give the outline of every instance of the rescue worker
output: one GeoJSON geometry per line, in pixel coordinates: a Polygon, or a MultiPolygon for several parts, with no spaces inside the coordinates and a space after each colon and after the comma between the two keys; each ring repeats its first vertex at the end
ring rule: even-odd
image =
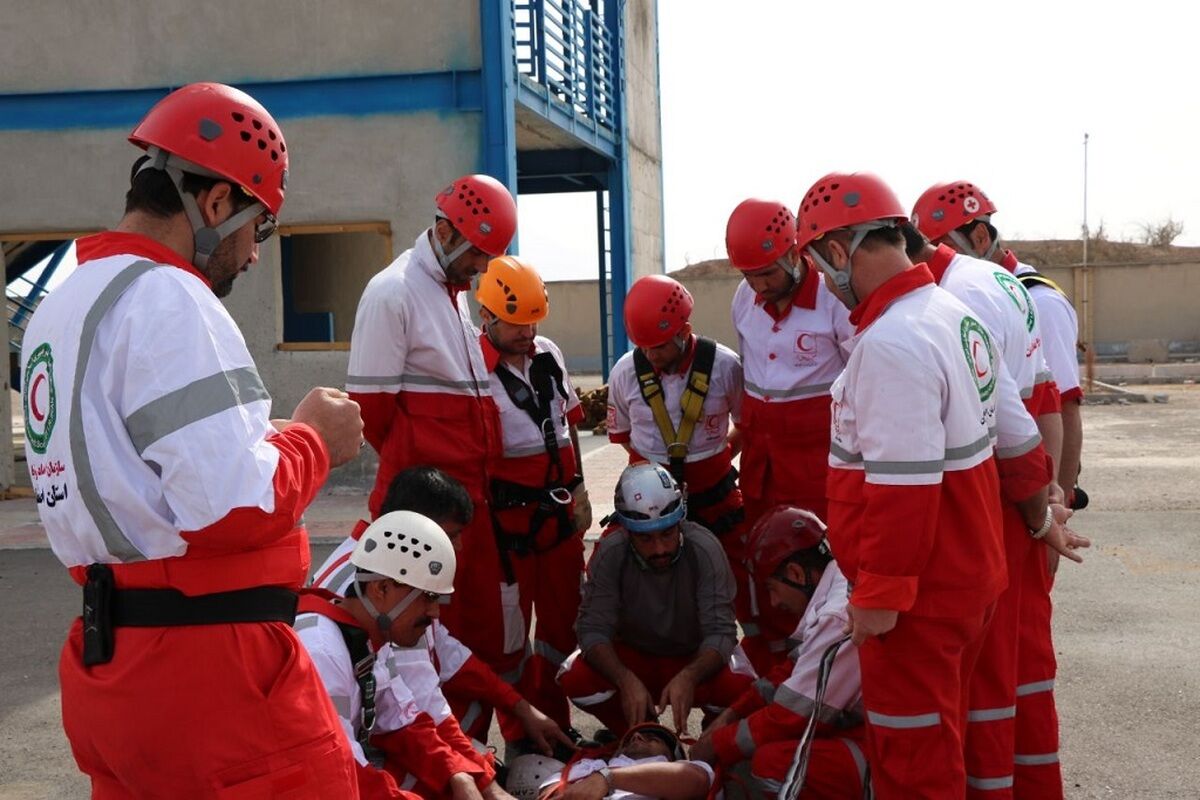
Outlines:
{"type": "MultiPolygon", "coordinates": [[[[533,748],[549,754],[558,744],[569,748],[571,743],[556,723],[529,702],[449,632],[439,619],[432,619],[422,640],[412,647],[397,647],[389,643],[380,650],[380,657],[387,665],[390,675],[400,680],[415,699],[420,710],[426,712],[439,728],[444,725],[460,726],[462,732],[478,741],[487,741],[490,716],[485,717],[480,709],[494,706],[517,720],[533,748]]],[[[413,511],[434,520],[449,537],[460,564],[461,532],[473,517],[473,505],[463,485],[435,467],[410,467],[395,476],[382,505],[382,513],[413,511]]],[[[350,591],[356,567],[349,560],[369,523],[360,520],[353,531],[314,572],[313,586],[343,597],[350,591]]]]}
{"type": "Polygon", "coordinates": [[[198,83],[175,90],[150,109],[128,138],[147,153],[134,164],[125,212],[116,230],[78,240],[79,268],[41,302],[26,331],[23,352],[26,452],[42,523],[55,553],[83,588],[83,617],[72,624],[59,664],[64,728],[79,768],[91,778],[93,797],[206,797],[255,793],[273,785],[290,785],[302,796],[354,796],[353,758],[311,662],[290,628],[310,554],[301,516],[333,467],[355,458],[362,438],[358,406],[337,389],[314,388],[287,419],[270,419],[271,403],[237,326],[217,298],[228,294],[237,275],[253,266],[283,204],[289,158],[280,128],[254,97],[222,84],[198,83]]]}
{"type": "Polygon", "coordinates": [[[545,800],[602,800],[608,796],[617,800],[703,800],[712,793],[715,776],[711,767],[705,762],[688,758],[676,734],[656,722],[646,722],[631,728],[620,740],[614,753],[608,757],[584,757],[567,766],[565,780],[561,773],[551,776],[542,783],[540,796],[545,800]]]}
{"type": "Polygon", "coordinates": [[[772,605],[782,607],[801,618],[794,637],[799,643],[789,662],[758,681],[712,722],[689,755],[727,769],[746,759],[752,759],[751,772],[767,796],[773,798],[784,792],[786,779],[801,737],[815,712],[818,727],[800,797],[854,800],[863,797],[866,780],[861,679],[856,646],[845,640],[849,586],[829,552],[824,523],[810,511],[794,506],[780,505],[761,515],[748,537],[747,554],[752,573],[766,584],[772,605]],[[821,665],[826,652],[840,641],[825,677],[825,689],[821,693],[821,665]]]}
{"type": "Polygon", "coordinates": [[[462,533],[466,560],[458,574],[458,602],[444,611],[445,624],[488,664],[501,668],[505,660],[500,591],[500,569],[487,500],[489,459],[499,452],[498,413],[490,391],[488,373],[464,292],[476,276],[485,273],[489,259],[504,253],[516,230],[516,203],[503,184],[485,175],[468,175],[456,180],[436,195],[434,224],[419,235],[411,248],[370,280],[359,303],[352,336],[347,391],[362,405],[366,439],[379,454],[380,464],[369,505],[372,515],[378,515],[386,489],[397,472],[412,465],[433,465],[445,471],[467,487],[476,514],[462,533]]]}
{"type": "MultiPolygon", "coordinates": [[[[629,453],[630,463],[648,461],[665,466],[687,495],[687,519],[702,525],[717,536],[724,548],[734,576],[737,597],[748,598],[751,594],[743,561],[744,518],[743,501],[732,459],[740,451],[740,434],[730,425],[739,421],[743,393],[742,368],[737,354],[711,339],[695,335],[689,321],[695,303],[691,294],[678,282],[664,274],[638,278],[627,295],[624,308],[625,326],[635,349],[619,358],[609,375],[607,429],[610,441],[622,445],[629,453]]],[[[752,624],[750,602],[738,601],[737,611],[743,624],[752,624]]]]}
{"type": "MultiPolygon", "coordinates": [[[[733,295],[732,316],[745,377],[739,429],[742,442],[739,483],[744,499],[748,527],[767,510],[781,503],[794,503],[824,517],[830,418],[829,388],[846,363],[841,344],[853,334],[846,308],[824,285],[818,273],[796,247],[795,217],[779,200],[747,199],[737,206],[727,222],[726,244],[731,264],[745,276],[733,295]]],[[[766,673],[776,664],[787,661],[788,640],[799,619],[766,603],[765,588],[756,582],[737,597],[744,635],[741,645],[759,673],[766,673]]]]}
{"type": "Polygon", "coordinates": [[[995,447],[1016,447],[1026,440],[991,439],[998,399],[1008,401],[995,387],[1003,372],[987,331],[957,299],[935,285],[927,266],[910,264],[898,226],[907,217],[891,189],[872,173],[833,174],[816,182],[805,195],[798,216],[798,243],[825,273],[827,284],[850,309],[856,334],[846,368],[832,386],[831,468],[828,487],[831,542],[852,589],[848,609],[853,641],[858,646],[868,724],[867,739],[874,789],[879,797],[961,797],[967,789],[962,754],[967,688],[992,606],[1006,583],[995,447]]]}
{"type": "MultiPolygon", "coordinates": [[[[993,625],[994,632],[1004,629],[1003,643],[985,652],[982,663],[990,667],[1002,662],[1008,689],[1002,697],[988,692],[985,705],[1010,713],[1001,724],[983,708],[974,708],[976,715],[987,717],[969,729],[989,728],[980,745],[968,738],[968,756],[976,759],[977,784],[992,787],[984,797],[1062,797],[1061,773],[1058,764],[1058,724],[1052,689],[1056,667],[1052,639],[1049,564],[1056,566],[1062,548],[1028,547],[1020,553],[1009,547],[1010,585],[993,625]],[[1013,744],[1017,729],[1022,731],[1021,743],[1013,744]],[[1026,711],[1023,721],[1017,719],[1023,707],[1026,711]]],[[[1047,368],[1044,326],[1037,324],[1039,309],[1023,285],[1010,274],[1017,264],[1010,251],[1000,252],[998,235],[990,219],[996,207],[982,189],[967,181],[936,184],[920,196],[913,214],[924,237],[940,245],[931,265],[943,269],[972,256],[1006,267],[993,269],[995,280],[986,286],[1001,285],[1028,321],[1032,342],[1014,347],[1039,354],[1036,377],[1039,381],[1025,401],[1045,435],[1047,428],[1043,420],[1053,420],[1054,438],[1046,437],[1056,464],[1061,465],[1068,421],[1063,416],[1054,374],[1047,368]],[[1054,387],[1039,393],[1039,386],[1054,387]]],[[[1074,473],[1056,470],[1063,489],[1074,487],[1077,471],[1078,417],[1070,418],[1074,473]]],[[[1066,387],[1078,389],[1077,368],[1065,374],[1066,387]]],[[[1061,361],[1062,336],[1056,336],[1056,361],[1061,361]]],[[[1025,369],[1020,385],[1025,396],[1029,370],[1025,369]]],[[[1051,313],[1061,319],[1060,306],[1051,300],[1051,313]]],[[[1010,540],[1020,543],[1020,537],[1014,534],[1010,540]]],[[[1072,349],[1068,362],[1075,363],[1072,349]]]]}
{"type": "MultiPolygon", "coordinates": [[[[561,351],[551,340],[537,334],[538,325],[549,313],[549,300],[544,283],[532,265],[511,255],[492,259],[476,293],[484,330],[480,340],[494,398],[499,409],[503,452],[491,469],[491,510],[503,579],[501,590],[505,660],[501,670],[521,676],[512,683],[536,706],[546,711],[564,730],[570,728],[569,705],[554,677],[567,655],[577,647],[574,630],[583,572],[583,535],[591,523],[590,504],[583,478],[577,426],[585,415],[569,378],[561,351]],[[534,614],[537,620],[531,649],[529,636],[534,614]]],[[[512,742],[524,735],[519,725],[502,713],[500,720],[505,740],[512,742]]]]}
{"type": "Polygon", "coordinates": [[[734,583],[726,556],[715,536],[696,523],[686,520],[685,496],[664,466],[642,462],[625,468],[615,490],[613,528],[599,541],[590,560],[576,627],[580,648],[569,657],[557,678],[571,701],[615,732],[657,717],[670,705],[677,732],[684,733],[688,714],[695,704],[714,714],[726,707],[752,682],[752,671],[735,673],[730,667],[737,634],[733,610],[734,583]]]}
{"type": "Polygon", "coordinates": [[[417,644],[439,612],[441,597],[452,593],[457,560],[450,540],[435,522],[415,512],[401,511],[384,514],[363,532],[349,560],[355,569],[350,591],[345,599],[323,592],[303,595],[295,627],[315,665],[339,715],[346,740],[354,748],[362,797],[394,797],[392,777],[425,798],[450,797],[461,800],[483,796],[510,798],[497,784],[491,759],[478,754],[457,726],[439,726],[419,707],[404,683],[394,679],[378,650],[388,642],[406,648],[417,644]]]}

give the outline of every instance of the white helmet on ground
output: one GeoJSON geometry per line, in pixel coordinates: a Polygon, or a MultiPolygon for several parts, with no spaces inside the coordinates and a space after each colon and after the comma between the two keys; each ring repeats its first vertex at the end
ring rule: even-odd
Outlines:
{"type": "Polygon", "coordinates": [[[536,800],[543,784],[566,768],[564,762],[538,754],[527,754],[515,758],[509,763],[505,789],[519,800],[536,800]]]}
{"type": "Polygon", "coordinates": [[[655,463],[638,463],[626,467],[618,480],[614,500],[616,521],[632,533],[651,533],[667,529],[679,523],[686,514],[686,503],[684,495],[667,469],[655,463]]]}
{"type": "Polygon", "coordinates": [[[375,615],[381,630],[386,630],[399,615],[423,593],[452,594],[456,568],[456,558],[452,543],[442,528],[431,519],[413,511],[395,511],[381,516],[364,531],[349,559],[358,569],[355,578],[357,595],[367,609],[375,615]],[[387,614],[377,610],[360,587],[364,583],[389,579],[415,589],[387,614]]]}

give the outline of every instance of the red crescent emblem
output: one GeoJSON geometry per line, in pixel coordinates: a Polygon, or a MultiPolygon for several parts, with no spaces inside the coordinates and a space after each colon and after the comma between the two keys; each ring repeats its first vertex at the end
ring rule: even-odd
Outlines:
{"type": "Polygon", "coordinates": [[[30,409],[31,413],[36,420],[40,422],[45,421],[45,415],[38,406],[37,401],[38,391],[40,386],[46,379],[46,374],[41,371],[35,378],[30,390],[30,409]]]}
{"type": "Polygon", "coordinates": [[[984,378],[987,374],[987,370],[981,371],[979,367],[980,360],[978,350],[981,343],[977,340],[972,343],[972,354],[975,365],[975,373],[978,378],[984,378]]]}
{"type": "Polygon", "coordinates": [[[814,348],[812,341],[813,337],[811,333],[806,332],[800,334],[797,340],[797,347],[803,352],[812,352],[814,348]]]}

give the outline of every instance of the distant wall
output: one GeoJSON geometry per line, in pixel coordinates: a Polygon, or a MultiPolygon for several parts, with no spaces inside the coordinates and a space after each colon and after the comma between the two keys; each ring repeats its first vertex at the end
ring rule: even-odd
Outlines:
{"type": "MultiPolygon", "coordinates": [[[[1156,264],[1108,265],[1092,267],[1094,285],[1092,295],[1095,345],[1099,354],[1125,354],[1131,341],[1158,340],[1190,347],[1200,342],[1200,262],[1156,264]]],[[[570,369],[597,371],[600,360],[598,328],[597,284],[593,280],[549,283],[552,315],[541,327],[543,333],[559,342],[567,358],[570,369]]],[[[692,324],[696,330],[736,349],[737,342],[728,310],[740,278],[736,275],[682,279],[697,302],[692,324]]],[[[1071,297],[1074,293],[1074,267],[1046,267],[1041,271],[1061,286],[1071,297]]],[[[1079,299],[1072,298],[1082,316],[1079,299]]]]}

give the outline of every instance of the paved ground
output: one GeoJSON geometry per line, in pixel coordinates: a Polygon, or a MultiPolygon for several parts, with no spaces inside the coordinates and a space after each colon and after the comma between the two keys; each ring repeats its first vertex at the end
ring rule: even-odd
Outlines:
{"type": "MultiPolygon", "coordinates": [[[[1084,567],[1064,566],[1057,587],[1056,639],[1060,660],[1058,693],[1063,732],[1062,754],[1069,798],[1200,798],[1200,520],[1200,386],[1172,386],[1169,404],[1086,408],[1085,484],[1093,499],[1092,507],[1079,515],[1076,527],[1097,542],[1084,567]]],[[[55,665],[63,633],[78,607],[78,593],[44,545],[32,505],[27,500],[0,503],[0,680],[0,800],[86,796],[87,785],[76,772],[59,723],[55,665]]],[[[362,497],[340,494],[321,498],[307,514],[314,535],[339,537],[361,512],[362,497]]],[[[586,468],[594,501],[605,500],[623,462],[620,450],[585,436],[586,468]]],[[[319,563],[330,547],[316,546],[313,559],[319,563]]],[[[609,509],[597,501],[597,519],[609,509]]]]}

